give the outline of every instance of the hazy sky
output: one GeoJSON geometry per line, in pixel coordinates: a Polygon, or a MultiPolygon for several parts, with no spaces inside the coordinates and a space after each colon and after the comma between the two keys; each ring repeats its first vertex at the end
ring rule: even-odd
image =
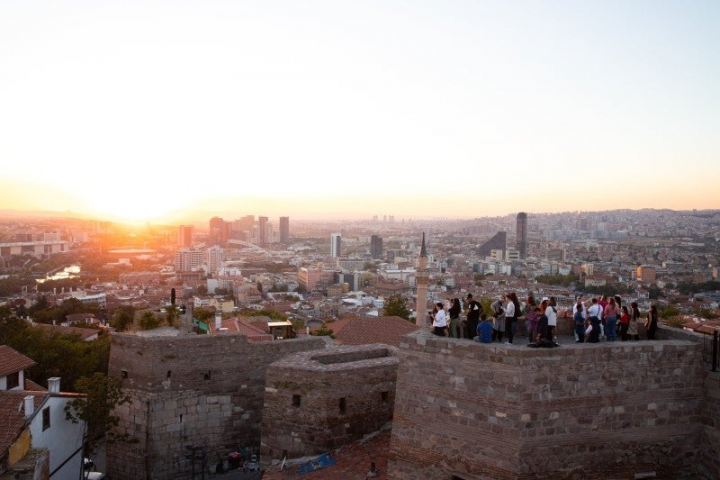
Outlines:
{"type": "Polygon", "coordinates": [[[720,208],[720,1],[339,1],[13,1],[0,1],[0,208],[70,210],[144,219],[188,207],[261,215],[315,216],[319,214],[470,217],[510,213],[627,208],[720,208]]]}

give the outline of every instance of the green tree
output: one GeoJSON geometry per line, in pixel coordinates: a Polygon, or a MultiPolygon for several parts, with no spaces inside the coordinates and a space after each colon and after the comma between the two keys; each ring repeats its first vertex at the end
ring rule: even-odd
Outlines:
{"type": "Polygon", "coordinates": [[[211,319],[214,317],[214,311],[203,307],[198,307],[193,310],[193,317],[203,322],[203,323],[207,323],[211,319]]]}
{"type": "Polygon", "coordinates": [[[168,326],[172,326],[178,328],[180,327],[179,315],[180,315],[178,307],[174,305],[170,305],[165,307],[165,320],[168,326]]]}
{"type": "Polygon", "coordinates": [[[330,328],[328,326],[326,322],[323,322],[323,323],[320,328],[311,333],[311,335],[316,336],[330,336],[331,338],[335,338],[334,335],[334,331],[330,328]]]}
{"type": "Polygon", "coordinates": [[[131,306],[125,305],[119,307],[115,312],[113,316],[110,321],[110,325],[120,332],[125,331],[129,326],[133,325],[134,321],[134,315],[135,309],[131,306]]]}
{"type": "Polygon", "coordinates": [[[669,305],[662,310],[660,314],[661,317],[666,319],[680,315],[680,310],[676,307],[672,305],[669,305]]]}
{"type": "Polygon", "coordinates": [[[475,273],[473,277],[473,281],[475,286],[480,287],[478,286],[482,286],[482,281],[483,281],[485,277],[486,276],[480,273],[475,273]]]}
{"type": "Polygon", "coordinates": [[[123,392],[121,380],[115,377],[110,377],[101,372],[96,372],[90,376],[81,378],[77,381],[75,390],[85,395],[84,397],[76,397],[66,404],[64,411],[66,418],[74,423],[82,421],[86,422],[86,433],[85,437],[88,453],[92,455],[97,450],[100,440],[104,438],[106,442],[111,443],[122,441],[133,441],[128,435],[119,435],[115,430],[119,423],[119,417],[113,413],[116,407],[130,402],[130,397],[123,392]]]}
{"type": "Polygon", "coordinates": [[[176,302],[176,292],[175,288],[172,288],[171,291],[171,305],[173,305],[174,306],[176,302]]]}
{"type": "Polygon", "coordinates": [[[406,304],[405,299],[397,295],[393,295],[388,298],[385,302],[382,314],[385,316],[397,316],[410,321],[410,311],[406,304]]]}
{"type": "Polygon", "coordinates": [[[139,320],[139,325],[142,330],[149,330],[154,329],[160,326],[160,321],[152,311],[148,310],[142,314],[139,320]]]}

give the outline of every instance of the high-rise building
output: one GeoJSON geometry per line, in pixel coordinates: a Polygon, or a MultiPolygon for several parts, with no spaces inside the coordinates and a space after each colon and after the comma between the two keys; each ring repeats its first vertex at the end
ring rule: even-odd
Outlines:
{"type": "Polygon", "coordinates": [[[382,256],[383,244],[383,240],[380,236],[376,235],[372,235],[370,240],[371,248],[371,257],[374,259],[380,259],[382,256]]]}
{"type": "Polygon", "coordinates": [[[289,217],[280,217],[279,220],[280,242],[283,243],[289,243],[289,217]]]}
{"type": "Polygon", "coordinates": [[[258,216],[258,224],[259,242],[261,246],[265,246],[268,242],[267,229],[268,217],[264,216],[258,216]]]}
{"type": "Polygon", "coordinates": [[[189,249],[182,249],[175,253],[175,271],[193,271],[198,269],[202,265],[203,257],[203,252],[199,250],[189,249]]]}
{"type": "Polygon", "coordinates": [[[516,248],[520,254],[520,258],[524,260],[527,256],[527,213],[523,212],[517,213],[516,240],[516,248]]]}
{"type": "Polygon", "coordinates": [[[338,258],[341,254],[341,233],[332,233],[331,236],[331,257],[338,258]]]}
{"type": "Polygon", "coordinates": [[[219,269],[223,266],[224,258],[224,251],[221,247],[216,245],[211,247],[207,249],[206,254],[206,261],[207,269],[208,273],[213,274],[219,269]]]}
{"type": "Polygon", "coordinates": [[[192,247],[194,227],[193,225],[180,225],[178,229],[178,248],[188,248],[192,247]]]}
{"type": "Polygon", "coordinates": [[[209,222],[209,244],[213,245],[226,243],[229,237],[230,224],[219,217],[212,217],[209,222]]]}

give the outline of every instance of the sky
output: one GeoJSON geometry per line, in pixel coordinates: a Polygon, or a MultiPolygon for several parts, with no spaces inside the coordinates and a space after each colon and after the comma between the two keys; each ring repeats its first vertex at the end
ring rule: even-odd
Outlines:
{"type": "Polygon", "coordinates": [[[473,218],[518,212],[555,212],[625,208],[720,209],[720,1],[586,1],[312,1],[23,1],[0,1],[0,209],[72,211],[114,219],[149,221],[196,211],[310,218],[393,216],[397,218],[473,218]]]}

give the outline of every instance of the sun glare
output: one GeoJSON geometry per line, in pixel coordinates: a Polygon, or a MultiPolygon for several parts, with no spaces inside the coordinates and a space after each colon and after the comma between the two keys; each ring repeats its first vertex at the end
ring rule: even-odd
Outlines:
{"type": "Polygon", "coordinates": [[[129,223],[142,223],[160,218],[167,214],[178,206],[168,201],[148,196],[138,195],[133,195],[126,198],[116,198],[108,197],[94,200],[88,203],[91,210],[97,214],[112,218],[117,221],[121,221],[129,223]]]}

